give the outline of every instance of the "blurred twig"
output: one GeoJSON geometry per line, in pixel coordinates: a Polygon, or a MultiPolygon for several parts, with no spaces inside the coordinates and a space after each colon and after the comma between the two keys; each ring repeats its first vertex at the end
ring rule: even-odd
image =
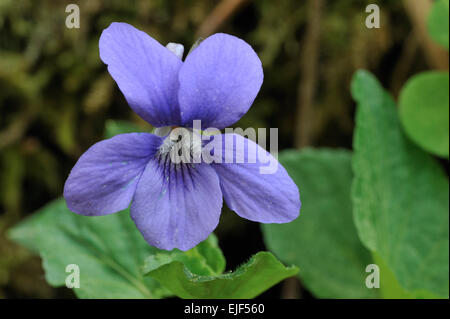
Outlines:
{"type": "Polygon", "coordinates": [[[26,131],[29,125],[33,120],[35,118],[36,112],[33,111],[33,108],[28,108],[24,113],[19,114],[9,126],[0,132],[0,150],[4,148],[9,145],[13,144],[22,138],[26,131]]]}
{"type": "Polygon", "coordinates": [[[393,72],[393,76],[391,82],[391,90],[396,98],[401,88],[405,82],[408,76],[408,73],[410,70],[419,47],[419,42],[414,32],[411,32],[406,39],[404,43],[401,55],[395,67],[393,72]]]}
{"type": "Polygon", "coordinates": [[[446,51],[438,45],[433,42],[428,33],[427,26],[428,13],[430,12],[433,1],[431,0],[403,0],[403,3],[413,26],[414,31],[419,39],[421,45],[428,63],[432,68],[442,70],[448,70],[449,66],[449,57],[446,51]]]}
{"type": "Polygon", "coordinates": [[[323,5],[323,0],[308,0],[307,4],[308,10],[308,20],[306,33],[301,54],[301,78],[299,82],[298,91],[297,111],[295,139],[295,147],[300,148],[311,144],[312,133],[313,129],[313,103],[317,80],[317,67],[319,51],[320,37],[321,12],[323,5]]]}
{"type": "Polygon", "coordinates": [[[284,299],[300,299],[301,297],[300,282],[298,278],[296,277],[291,277],[286,279],[283,283],[282,291],[281,294],[281,298],[284,299]]]}
{"type": "Polygon", "coordinates": [[[244,4],[247,0],[222,0],[213,10],[207,17],[204,21],[200,26],[195,37],[199,38],[200,37],[205,38],[217,31],[218,28],[244,4]]]}

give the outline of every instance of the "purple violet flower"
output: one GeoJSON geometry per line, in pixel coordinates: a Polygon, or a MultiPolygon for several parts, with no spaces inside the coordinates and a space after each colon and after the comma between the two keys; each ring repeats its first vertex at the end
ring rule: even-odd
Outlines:
{"type": "MultiPolygon", "coordinates": [[[[131,217],[148,243],[161,249],[173,249],[188,250],[207,238],[218,224],[224,198],[228,206],[240,216],[250,220],[265,223],[283,223],[291,221],[298,217],[301,204],[298,189],[283,167],[276,161],[277,169],[274,174],[260,174],[261,161],[238,163],[173,163],[168,155],[172,150],[170,136],[160,136],[148,133],[128,133],[98,142],[87,150],[80,158],[72,170],[65,184],[64,194],[69,210],[79,214],[89,216],[99,216],[114,213],[128,208],[131,202],[131,217]]],[[[251,47],[242,40],[227,34],[215,34],[207,38],[182,61],[178,47],[172,43],[171,51],[143,32],[125,23],[112,23],[101,35],[99,46],[100,56],[133,110],[146,121],[158,128],[167,127],[192,127],[194,120],[201,120],[202,128],[213,127],[222,129],[238,121],[249,109],[262,85],[263,75],[261,62],[251,47]]],[[[222,134],[220,140],[226,136],[234,141],[230,149],[236,157],[252,148],[272,156],[252,141],[236,134],[222,134]]]]}

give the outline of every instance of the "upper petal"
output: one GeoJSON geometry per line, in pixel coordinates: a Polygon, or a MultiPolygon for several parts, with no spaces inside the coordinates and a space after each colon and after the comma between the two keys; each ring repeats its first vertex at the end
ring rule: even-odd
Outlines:
{"type": "Polygon", "coordinates": [[[252,141],[237,134],[222,134],[222,163],[214,163],[213,165],[219,177],[223,195],[228,207],[244,218],[254,221],[266,223],[282,223],[289,222],[298,217],[301,205],[298,188],[281,164],[269,153],[252,141]],[[260,167],[267,167],[271,162],[274,168],[271,174],[261,174],[260,167]],[[268,159],[266,164],[263,160],[263,154],[268,159]],[[228,156],[228,162],[233,161],[232,163],[226,163],[224,158],[228,156]],[[243,158],[243,163],[236,162],[243,158]]]}
{"type": "Polygon", "coordinates": [[[131,216],[140,231],[148,243],[161,249],[169,250],[176,248],[183,250],[188,250],[207,238],[210,233],[215,229],[218,224],[223,201],[217,174],[210,165],[200,164],[183,164],[175,166],[168,161],[160,161],[154,158],[148,164],[139,182],[131,207],[131,216]]]}
{"type": "Polygon", "coordinates": [[[180,85],[179,92],[179,101],[183,126],[192,126],[192,120],[202,120],[202,128],[214,127],[220,129],[231,125],[237,121],[247,112],[254,100],[262,84],[263,74],[261,62],[252,48],[245,41],[233,36],[219,33],[211,36],[206,39],[195,49],[189,54],[179,74],[180,85]]]}
{"type": "Polygon", "coordinates": [[[69,209],[76,213],[84,215],[104,215],[116,212],[127,208],[134,194],[139,179],[149,160],[155,153],[161,142],[161,138],[149,133],[130,133],[115,136],[109,139],[98,142],[91,147],[81,156],[69,175],[64,187],[64,195],[69,209]]]}
{"type": "Polygon", "coordinates": [[[126,23],[113,23],[102,32],[99,44],[101,60],[108,65],[108,71],[117,83],[131,108],[146,121],[155,126],[180,125],[180,113],[177,95],[179,85],[178,78],[178,72],[183,63],[176,55],[145,33],[126,23]]]}

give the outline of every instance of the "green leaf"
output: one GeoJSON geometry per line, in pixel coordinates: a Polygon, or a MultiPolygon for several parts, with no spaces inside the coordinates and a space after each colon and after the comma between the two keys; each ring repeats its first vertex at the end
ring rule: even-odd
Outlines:
{"type": "Polygon", "coordinates": [[[405,131],[410,138],[421,147],[427,151],[440,156],[449,157],[449,74],[446,72],[424,72],[410,78],[402,90],[399,99],[399,105],[400,119],[405,131]]]}
{"type": "Polygon", "coordinates": [[[389,268],[381,257],[377,253],[373,253],[373,257],[375,264],[379,266],[380,276],[380,290],[381,296],[385,299],[413,299],[417,298],[424,299],[435,299],[440,297],[424,290],[422,291],[416,291],[413,293],[406,291],[399,283],[395,275],[389,268]]]}
{"type": "Polygon", "coordinates": [[[432,39],[444,47],[448,50],[449,48],[449,0],[437,0],[434,4],[428,17],[428,31],[432,39]]]}
{"type": "Polygon", "coordinates": [[[116,135],[121,134],[137,132],[145,132],[143,128],[139,126],[132,122],[127,121],[115,120],[107,120],[105,126],[105,136],[106,138],[110,138],[116,135]]]}
{"type": "Polygon", "coordinates": [[[260,252],[255,255],[245,264],[239,267],[235,272],[212,276],[205,276],[194,274],[182,261],[163,262],[161,266],[157,268],[151,266],[143,271],[150,276],[155,279],[170,290],[179,297],[184,298],[251,298],[255,297],[285,278],[295,275],[299,270],[295,267],[285,267],[271,254],[267,252],[260,252]]]}
{"type": "Polygon", "coordinates": [[[370,253],[362,246],[353,223],[350,193],[352,179],[351,160],[351,153],[347,151],[326,149],[318,150],[307,149],[300,151],[285,151],[279,154],[279,160],[299,187],[301,192],[302,206],[300,217],[292,222],[285,224],[268,224],[262,225],[263,232],[266,245],[284,262],[295,264],[300,268],[299,275],[304,285],[316,296],[322,298],[372,298],[377,297],[377,289],[368,289],[365,285],[366,276],[365,269],[367,265],[372,263],[370,253]]]}
{"type": "Polygon", "coordinates": [[[218,248],[217,238],[212,234],[208,239],[202,242],[195,247],[185,252],[175,249],[169,252],[162,251],[159,253],[151,255],[147,258],[143,267],[145,272],[149,272],[173,261],[177,261],[181,262],[193,273],[197,275],[208,276],[221,274],[225,269],[225,259],[219,247],[218,248]]]}
{"type": "Polygon", "coordinates": [[[355,222],[359,236],[365,245],[380,256],[398,280],[401,287],[414,294],[421,293],[426,290],[436,295],[448,298],[449,292],[449,186],[448,179],[441,168],[435,160],[412,143],[403,133],[393,99],[381,86],[373,75],[365,71],[358,71],[352,80],[352,93],[358,104],[354,142],[353,168],[355,177],[352,189],[355,222]]]}
{"type": "Polygon", "coordinates": [[[13,228],[9,234],[11,239],[40,254],[42,258],[47,280],[50,285],[57,287],[65,285],[67,264],[78,264],[80,271],[80,288],[73,288],[76,295],[81,298],[157,298],[171,294],[155,281],[141,274],[141,265],[147,256],[160,251],[148,245],[142,237],[130,217],[128,211],[124,211],[110,215],[95,217],[80,216],[68,210],[64,200],[60,199],[49,204],[36,213],[13,228]]]}

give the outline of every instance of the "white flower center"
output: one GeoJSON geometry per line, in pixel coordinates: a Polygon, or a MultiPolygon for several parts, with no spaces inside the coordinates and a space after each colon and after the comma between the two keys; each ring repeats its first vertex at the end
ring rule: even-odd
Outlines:
{"type": "MultiPolygon", "coordinates": [[[[170,130],[170,133],[168,133],[158,151],[158,154],[162,160],[166,160],[168,156],[173,164],[186,163],[199,163],[200,161],[202,149],[202,144],[201,135],[194,133],[191,129],[180,127],[175,127],[170,130]]],[[[159,128],[159,130],[154,133],[158,135],[168,130],[165,128],[159,128]]]]}

